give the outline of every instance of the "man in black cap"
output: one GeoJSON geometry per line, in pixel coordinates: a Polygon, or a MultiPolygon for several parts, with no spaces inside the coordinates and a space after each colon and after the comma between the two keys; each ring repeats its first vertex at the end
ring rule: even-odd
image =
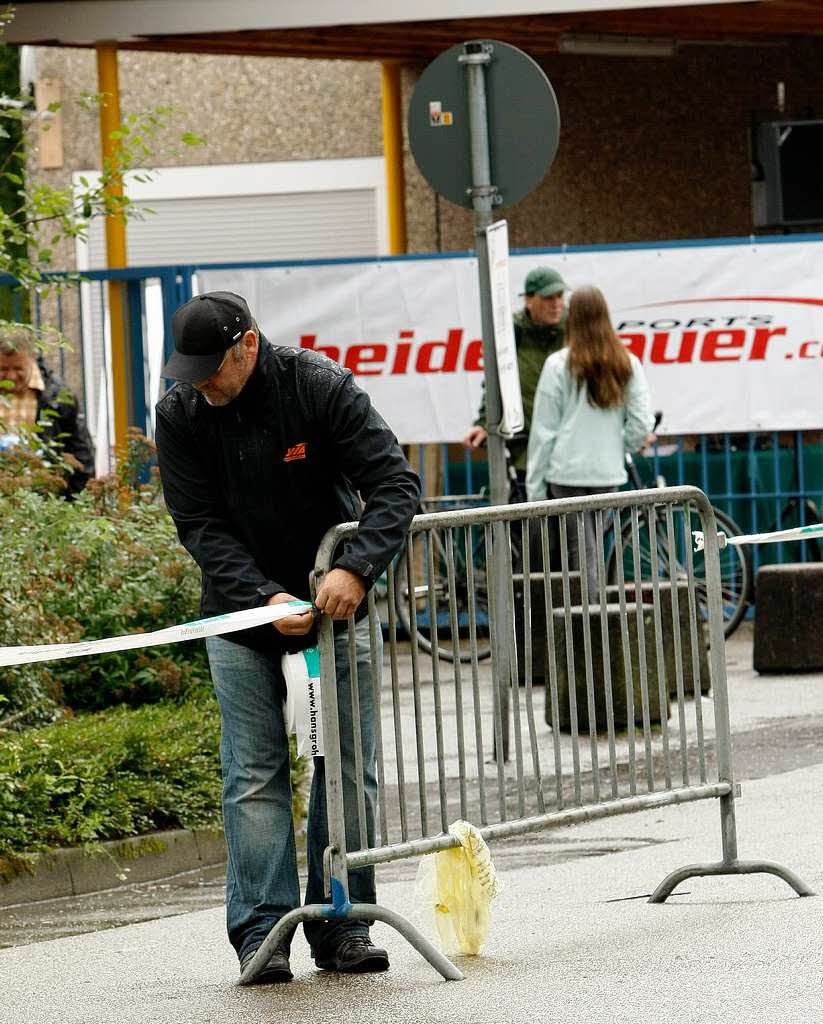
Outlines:
{"type": "MultiPolygon", "coordinates": [[[[162,374],[179,382],[157,404],[156,442],[164,495],[181,540],[202,570],[202,614],[211,615],[310,597],[309,580],[320,539],[334,524],[360,519],[357,533],[344,547],[317,590],[315,608],[334,619],[347,841],[350,850],[360,848],[346,619],[354,614],[368,843],[373,846],[376,796],[374,698],[365,594],[400,547],[419,500],[420,485],[392,433],[348,371],[318,352],[271,345],[260,332],[243,298],[230,292],[212,292],[192,299],[177,310],[172,321],[175,349],[162,374]]],[[[228,845],[227,931],[244,969],[275,923],[300,903],[291,806],[289,747],[284,723],[282,654],[313,644],[313,614],[306,611],[267,625],[206,640],[211,672],[221,711],[224,826],[228,845]]],[[[367,922],[336,919],[303,925],[318,968],[351,973],[387,969],[387,952],[370,944],[367,922]]],[[[307,904],[326,903],[322,858],[327,841],[324,761],[316,757],[309,808],[307,904]]],[[[274,952],[256,982],[290,981],[289,936],[274,952]]],[[[349,872],[351,902],[375,903],[374,868],[349,872]]]]}
{"type": "MultiPolygon", "coordinates": [[[[514,330],[524,415],[524,438],[506,442],[519,479],[525,479],[527,440],[537,383],[546,358],[563,346],[565,317],[564,293],[567,287],[560,274],[550,267],[536,267],[527,274],[524,284],[524,308],[513,316],[514,330]]],[[[467,448],[478,448],[486,442],[487,433],[485,395],[484,391],[477,418],[462,441],[467,448]]]]}

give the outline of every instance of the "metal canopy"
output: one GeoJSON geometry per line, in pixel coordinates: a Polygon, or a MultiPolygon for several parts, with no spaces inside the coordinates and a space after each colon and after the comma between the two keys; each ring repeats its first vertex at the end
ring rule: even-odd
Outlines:
{"type": "Polygon", "coordinates": [[[15,18],[5,34],[11,43],[87,46],[106,40],[124,49],[252,55],[270,55],[379,60],[424,61],[467,38],[499,38],[537,55],[560,51],[567,36],[642,37],[671,40],[682,43],[768,43],[795,35],[823,35],[823,5],[817,0],[721,0],[713,3],[612,0],[426,0],[388,5],[381,0],[363,0],[343,6],[330,0],[307,0],[303,3],[239,0],[233,4],[183,0],[171,4],[162,0],[66,0],[62,2],[17,2],[15,18]]]}

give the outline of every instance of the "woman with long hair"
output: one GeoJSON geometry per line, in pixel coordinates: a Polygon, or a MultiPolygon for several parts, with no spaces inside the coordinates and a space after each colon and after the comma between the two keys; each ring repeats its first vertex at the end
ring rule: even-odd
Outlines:
{"type": "MultiPolygon", "coordinates": [[[[646,382],[639,360],[625,349],[612,326],[608,306],[601,291],[591,285],[574,290],[568,309],[566,347],[546,359],[537,387],[528,446],[526,489],[529,501],[616,491],[626,480],[625,452],[638,450],[650,437],[654,421],[646,382]]],[[[596,594],[597,568],[593,514],[585,514],[585,557],[579,558],[576,525],[570,521],[567,536],[570,569],[579,569],[584,564],[592,600],[596,594]]]]}

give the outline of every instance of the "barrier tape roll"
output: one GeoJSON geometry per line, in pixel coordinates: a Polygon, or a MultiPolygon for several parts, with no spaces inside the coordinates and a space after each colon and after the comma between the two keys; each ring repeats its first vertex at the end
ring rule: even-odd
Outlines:
{"type": "Polygon", "coordinates": [[[281,662],[287,693],[284,709],[287,733],[296,735],[297,753],[307,757],[324,756],[324,733],[319,652],[318,647],[314,646],[299,652],[284,655],[281,662]]]}
{"type": "Polygon", "coordinates": [[[95,640],[58,644],[0,647],[0,666],[10,666],[143,648],[225,634],[269,623],[311,609],[312,605],[308,602],[295,600],[211,617],[181,624],[148,633],[139,633],[95,640]]]}
{"type": "MultiPolygon", "coordinates": [[[[719,546],[752,544],[775,543],[823,536],[823,524],[813,524],[805,526],[758,534],[742,535],[728,537],[723,531],[718,531],[719,546]]],[[[695,550],[700,551],[704,549],[705,536],[703,531],[693,531],[695,550]]]]}

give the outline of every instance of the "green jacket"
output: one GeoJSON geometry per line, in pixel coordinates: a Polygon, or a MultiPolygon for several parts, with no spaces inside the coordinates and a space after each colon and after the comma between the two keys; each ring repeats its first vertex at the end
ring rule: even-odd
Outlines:
{"type": "MultiPolygon", "coordinates": [[[[513,315],[516,346],[524,415],[524,439],[508,441],[508,447],[516,469],[525,470],[528,433],[530,429],[535,394],[542,369],[548,356],[563,347],[565,332],[565,318],[557,325],[544,325],[535,323],[525,308],[513,315]]],[[[474,424],[486,427],[486,413],[485,390],[483,390],[479,412],[474,424]]]]}

